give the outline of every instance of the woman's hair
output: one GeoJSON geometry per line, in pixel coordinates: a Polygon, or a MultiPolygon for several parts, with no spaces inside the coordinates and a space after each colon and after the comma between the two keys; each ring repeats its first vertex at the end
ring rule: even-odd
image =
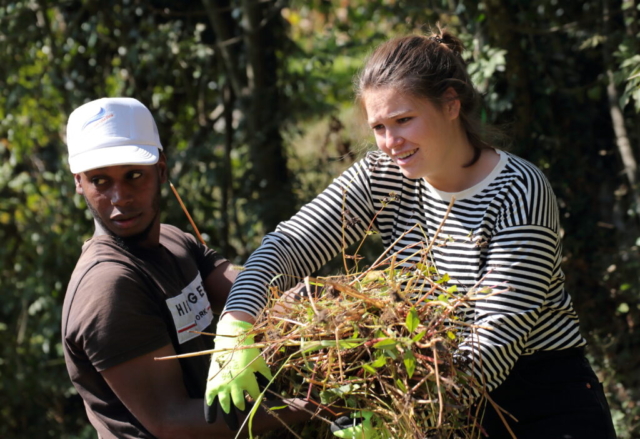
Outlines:
{"type": "Polygon", "coordinates": [[[378,46],[366,60],[364,68],[356,78],[356,99],[363,105],[363,95],[367,90],[390,87],[404,94],[430,100],[437,108],[441,108],[445,100],[444,94],[450,87],[455,91],[460,102],[460,121],[475,152],[473,159],[465,167],[473,165],[479,158],[482,149],[490,146],[484,137],[485,131],[494,131],[482,124],[478,116],[478,111],[481,101],[481,96],[472,83],[461,55],[465,47],[461,40],[446,31],[440,30],[429,35],[412,35],[392,39],[378,46]]]}

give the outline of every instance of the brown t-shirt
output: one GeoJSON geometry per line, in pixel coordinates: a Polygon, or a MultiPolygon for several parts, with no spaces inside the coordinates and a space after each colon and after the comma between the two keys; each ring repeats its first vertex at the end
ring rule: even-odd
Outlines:
{"type": "MultiPolygon", "coordinates": [[[[161,225],[160,248],[151,250],[145,249],[123,250],[110,235],[97,236],[86,242],[69,284],[63,306],[62,327],[63,346],[68,371],[74,385],[84,401],[89,419],[101,438],[149,438],[153,437],[126,408],[103,379],[101,371],[153,351],[171,343],[178,354],[212,349],[213,342],[211,337],[194,334],[191,330],[209,332],[213,316],[202,281],[225,259],[196,241],[193,237],[172,226],[161,225]]],[[[208,370],[208,355],[180,359],[185,386],[191,398],[203,398],[208,370]]]]}

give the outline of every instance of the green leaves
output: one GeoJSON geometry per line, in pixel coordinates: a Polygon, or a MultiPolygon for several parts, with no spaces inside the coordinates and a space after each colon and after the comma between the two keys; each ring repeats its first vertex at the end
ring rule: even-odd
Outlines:
{"type": "Polygon", "coordinates": [[[403,362],[404,364],[409,378],[412,378],[416,368],[416,359],[412,351],[411,350],[407,350],[404,355],[403,362]]]}
{"type": "Polygon", "coordinates": [[[327,389],[320,392],[320,399],[322,404],[329,404],[339,399],[345,399],[349,402],[349,395],[354,392],[358,391],[362,387],[358,384],[348,384],[343,386],[336,388],[327,389]]]}
{"type": "Polygon", "coordinates": [[[397,342],[395,339],[391,338],[387,338],[380,341],[374,344],[373,347],[376,349],[392,349],[396,347],[397,342]]]}
{"type": "Polygon", "coordinates": [[[413,333],[418,327],[420,323],[417,312],[415,308],[416,307],[411,307],[407,315],[406,319],[405,324],[410,333],[413,333]]]}

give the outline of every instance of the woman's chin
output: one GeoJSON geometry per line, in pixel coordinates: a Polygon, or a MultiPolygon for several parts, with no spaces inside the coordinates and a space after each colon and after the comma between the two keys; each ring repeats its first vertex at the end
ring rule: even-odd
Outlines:
{"type": "Polygon", "coordinates": [[[414,171],[414,170],[401,167],[400,168],[400,169],[402,173],[406,178],[413,179],[419,179],[423,177],[424,176],[420,173],[414,171]]]}

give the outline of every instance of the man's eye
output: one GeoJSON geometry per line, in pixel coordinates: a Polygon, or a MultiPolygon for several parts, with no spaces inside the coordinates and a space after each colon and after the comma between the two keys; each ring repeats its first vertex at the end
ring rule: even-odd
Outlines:
{"type": "Polygon", "coordinates": [[[398,123],[405,123],[411,120],[411,117],[405,117],[398,119],[398,123]]]}
{"type": "Polygon", "coordinates": [[[106,179],[104,178],[96,177],[91,180],[92,184],[97,185],[102,185],[106,183],[106,179]]]}
{"type": "Polygon", "coordinates": [[[372,126],[372,130],[378,132],[380,131],[385,127],[381,124],[376,125],[372,126]]]}
{"type": "Polygon", "coordinates": [[[143,172],[135,171],[131,173],[130,176],[131,179],[136,179],[141,177],[143,172]]]}

